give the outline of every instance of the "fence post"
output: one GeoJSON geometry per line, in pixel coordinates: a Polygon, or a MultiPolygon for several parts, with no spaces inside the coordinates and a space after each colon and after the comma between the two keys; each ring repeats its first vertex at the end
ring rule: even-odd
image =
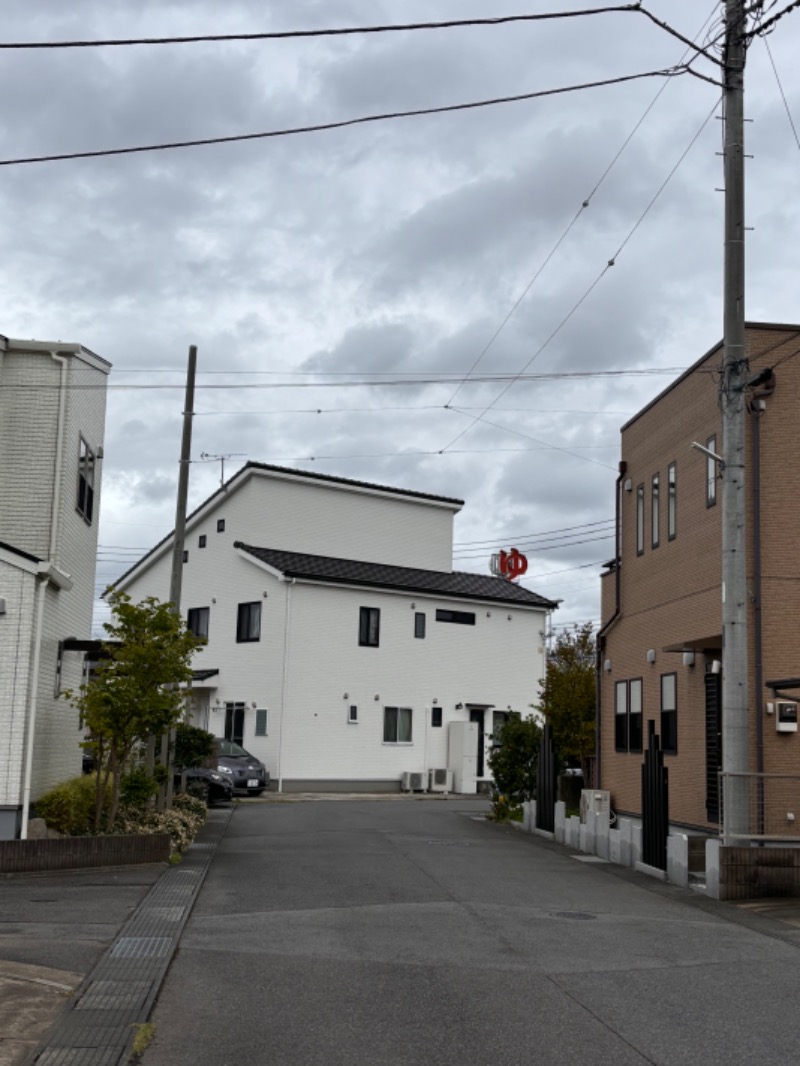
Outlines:
{"type": "Polygon", "coordinates": [[[544,727],[539,752],[536,789],[536,827],[551,833],[555,832],[555,806],[557,782],[556,777],[556,762],[551,727],[548,722],[544,727]]]}
{"type": "Polygon", "coordinates": [[[648,747],[642,767],[642,861],[647,865],[663,870],[667,869],[667,849],[666,842],[668,834],[669,813],[668,792],[668,770],[663,763],[663,753],[660,748],[660,741],[655,731],[655,723],[651,720],[648,724],[648,747]]]}

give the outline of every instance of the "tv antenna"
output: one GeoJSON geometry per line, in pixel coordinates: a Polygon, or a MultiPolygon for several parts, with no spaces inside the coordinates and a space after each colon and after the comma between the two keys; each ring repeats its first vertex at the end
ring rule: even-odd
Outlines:
{"type": "Polygon", "coordinates": [[[224,487],[224,467],[226,459],[239,458],[246,458],[246,453],[237,453],[213,454],[201,452],[200,459],[204,461],[211,461],[218,460],[220,463],[220,486],[224,487]]]}

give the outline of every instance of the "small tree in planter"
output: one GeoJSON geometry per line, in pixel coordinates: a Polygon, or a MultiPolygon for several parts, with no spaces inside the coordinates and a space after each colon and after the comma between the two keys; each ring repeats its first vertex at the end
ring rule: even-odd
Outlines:
{"type": "Polygon", "coordinates": [[[190,632],[169,605],[151,597],[135,605],[126,594],[114,592],[109,599],[114,617],[104,626],[110,641],[103,646],[107,656],[99,662],[90,679],[77,693],[68,692],[64,695],[79,709],[91,739],[87,742],[94,755],[97,778],[94,828],[98,832],[112,827],[119,811],[121,781],[135,748],[149,737],[167,732],[177,721],[183,709],[183,697],[178,685],[191,679],[191,655],[202,642],[190,632]],[[104,810],[104,798],[108,788],[112,797],[104,810]]]}

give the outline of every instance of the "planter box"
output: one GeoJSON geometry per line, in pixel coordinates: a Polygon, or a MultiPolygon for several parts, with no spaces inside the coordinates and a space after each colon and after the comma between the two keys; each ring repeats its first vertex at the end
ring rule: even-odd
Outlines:
{"type": "Polygon", "coordinates": [[[0,873],[49,871],[166,862],[170,854],[170,838],[168,834],[142,834],[138,835],[63,837],[56,839],[0,841],[0,873]]]}

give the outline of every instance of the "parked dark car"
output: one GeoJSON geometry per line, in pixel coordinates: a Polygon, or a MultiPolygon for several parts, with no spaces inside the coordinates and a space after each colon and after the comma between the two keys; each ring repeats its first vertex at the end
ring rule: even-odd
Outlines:
{"type": "Polygon", "coordinates": [[[234,741],[218,739],[217,770],[228,778],[236,791],[245,791],[250,795],[260,795],[269,785],[269,773],[262,762],[234,741]]]}
{"type": "Polygon", "coordinates": [[[233,798],[233,784],[228,776],[206,767],[195,767],[180,771],[176,771],[174,778],[174,789],[179,790],[182,786],[182,772],[185,777],[186,791],[203,799],[210,806],[218,802],[230,802],[233,798]]]}

